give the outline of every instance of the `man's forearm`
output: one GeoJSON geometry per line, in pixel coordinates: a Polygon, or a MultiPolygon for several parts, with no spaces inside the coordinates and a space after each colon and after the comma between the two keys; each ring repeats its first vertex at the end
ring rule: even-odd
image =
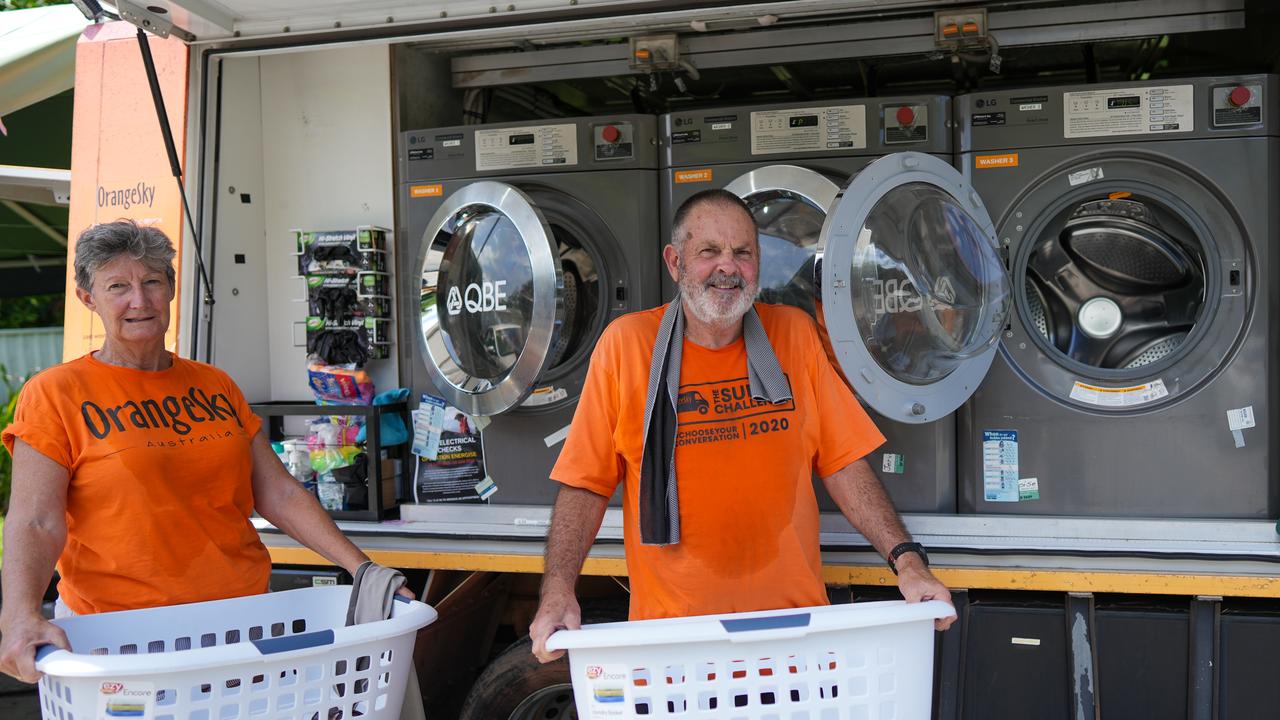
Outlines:
{"type": "Polygon", "coordinates": [[[590,491],[563,485],[557,497],[547,538],[545,564],[542,587],[543,596],[550,592],[566,592],[572,594],[586,557],[599,529],[609,499],[590,491]]]}
{"type": "Polygon", "coordinates": [[[52,577],[54,568],[65,543],[65,525],[48,526],[45,522],[36,520],[29,522],[24,518],[11,515],[4,528],[6,552],[3,567],[3,597],[0,601],[0,609],[7,610],[11,613],[28,612],[39,614],[42,599],[52,577]]]}
{"type": "Polygon", "coordinates": [[[823,479],[826,488],[846,519],[885,557],[896,544],[911,540],[882,484],[865,460],[859,460],[823,479]]]}

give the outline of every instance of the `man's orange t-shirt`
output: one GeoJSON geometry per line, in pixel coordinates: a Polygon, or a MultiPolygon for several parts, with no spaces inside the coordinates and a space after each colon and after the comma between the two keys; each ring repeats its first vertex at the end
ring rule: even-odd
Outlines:
{"type": "Polygon", "coordinates": [[[212,366],[176,357],[169,369],[153,372],[110,366],[89,355],[40,372],[22,388],[14,423],[3,431],[3,443],[12,452],[15,437],[70,471],[66,514],[68,538],[58,564],[60,597],[73,612],[81,614],[160,606],[265,593],[270,575],[270,558],[248,519],[253,509],[251,440],[262,426],[229,376],[212,366]]]}
{"type": "Polygon", "coordinates": [[[681,522],[681,542],[665,547],[641,545],[638,514],[639,476],[644,438],[644,415],[651,357],[664,307],[623,316],[609,326],[597,345],[569,435],[550,477],[559,482],[609,497],[620,480],[624,485],[624,536],[631,591],[632,620],[820,605],[828,602],[821,573],[818,511],[811,475],[828,476],[869,453],[885,440],[828,361],[811,317],[790,306],[756,304],[761,320],[792,390],[793,400],[776,406],[751,400],[744,340],[714,351],[684,340],[677,413],[679,424],[675,455],[681,522]]]}

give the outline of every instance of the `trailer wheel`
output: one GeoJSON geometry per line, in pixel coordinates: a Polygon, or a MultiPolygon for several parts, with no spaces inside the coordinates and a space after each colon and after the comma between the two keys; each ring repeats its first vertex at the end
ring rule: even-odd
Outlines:
{"type": "Polygon", "coordinates": [[[531,639],[526,636],[508,648],[485,668],[473,686],[463,706],[459,720],[577,720],[567,656],[544,666],[532,655],[531,639]]]}

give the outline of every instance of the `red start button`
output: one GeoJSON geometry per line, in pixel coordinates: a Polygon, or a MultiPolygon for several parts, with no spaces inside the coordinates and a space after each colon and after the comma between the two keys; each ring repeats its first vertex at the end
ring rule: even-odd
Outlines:
{"type": "Polygon", "coordinates": [[[915,113],[912,107],[904,106],[898,109],[896,113],[896,120],[900,126],[909,126],[915,123],[915,113]]]}
{"type": "Polygon", "coordinates": [[[618,142],[621,136],[621,133],[617,127],[613,125],[606,125],[601,131],[601,136],[604,141],[611,144],[618,142]]]}
{"type": "Polygon", "coordinates": [[[1252,92],[1248,87],[1242,86],[1236,86],[1230,93],[1228,99],[1231,105],[1235,107],[1241,107],[1247,104],[1252,98],[1252,92]]]}

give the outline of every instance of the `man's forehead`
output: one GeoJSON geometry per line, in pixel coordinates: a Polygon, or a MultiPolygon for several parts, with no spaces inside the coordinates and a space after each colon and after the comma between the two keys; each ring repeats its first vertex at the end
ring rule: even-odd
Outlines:
{"type": "Polygon", "coordinates": [[[690,239],[725,242],[758,241],[758,232],[754,220],[737,208],[728,205],[708,204],[693,209],[686,224],[686,230],[690,239]]]}

